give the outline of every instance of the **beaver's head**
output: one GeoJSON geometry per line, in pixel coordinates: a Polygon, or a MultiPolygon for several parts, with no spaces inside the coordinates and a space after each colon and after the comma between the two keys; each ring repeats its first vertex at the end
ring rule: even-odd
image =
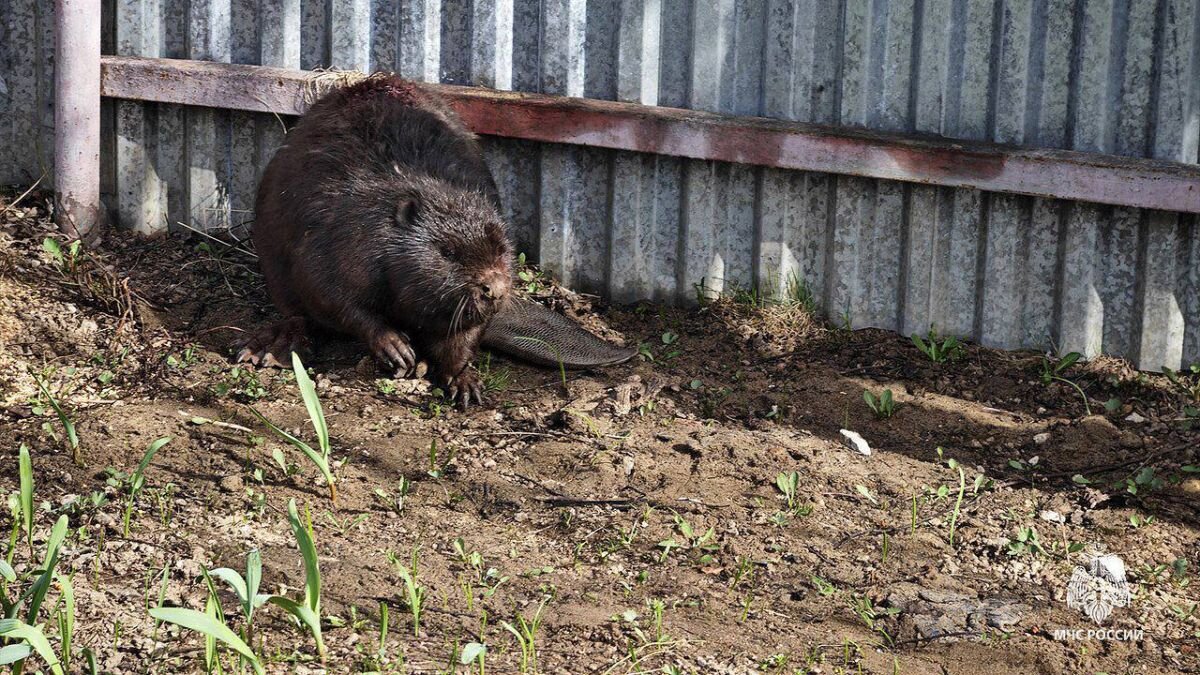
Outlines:
{"type": "Polygon", "coordinates": [[[512,256],[505,223],[490,202],[480,194],[439,184],[405,196],[397,206],[395,217],[401,236],[397,239],[407,252],[390,264],[389,274],[395,282],[407,283],[406,302],[410,309],[435,320],[444,319],[450,332],[486,323],[509,297],[512,284],[512,256]]]}

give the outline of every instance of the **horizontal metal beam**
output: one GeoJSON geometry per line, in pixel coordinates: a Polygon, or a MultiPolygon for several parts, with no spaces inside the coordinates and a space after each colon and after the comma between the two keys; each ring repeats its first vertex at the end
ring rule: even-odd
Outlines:
{"type": "MultiPolygon", "coordinates": [[[[1200,213],[1200,166],[1175,162],[897,134],[635,104],[444,85],[431,85],[443,94],[475,133],[544,142],[571,144],[782,168],[1181,212],[1200,213]]],[[[182,60],[104,56],[100,92],[109,97],[292,115],[302,114],[326,84],[345,78],[344,74],[182,60]]]]}

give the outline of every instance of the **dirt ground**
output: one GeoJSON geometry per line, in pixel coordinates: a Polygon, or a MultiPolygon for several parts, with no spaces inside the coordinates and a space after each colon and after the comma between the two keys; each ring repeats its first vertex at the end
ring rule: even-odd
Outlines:
{"type": "MultiPolygon", "coordinates": [[[[1107,358],[1066,367],[1046,385],[1043,354],[1001,352],[968,344],[958,357],[936,364],[904,337],[817,325],[802,307],[761,306],[743,294],[684,311],[647,305],[617,309],[530,278],[540,298],[643,349],[634,362],[594,372],[561,374],[492,358],[480,362],[492,390],[487,406],[464,412],[448,408],[424,382],[385,380],[357,344],[327,342],[309,356],[338,462],[336,509],[315,467],[250,413],[250,407],[307,442],[317,444],[292,372],[236,367],[229,359],[242,332],[273,318],[251,256],[192,234],[142,241],[116,233],[59,261],[43,248],[53,231],[43,202],[28,196],[15,206],[0,198],[0,404],[4,494],[17,492],[17,447],[30,447],[37,508],[32,556],[21,536],[12,561],[19,574],[38,567],[54,519],[70,516],[58,571],[73,572],[77,611],[74,648],[94,651],[101,672],[200,673],[205,651],[198,634],[155,623],[146,610],[161,605],[203,609],[208,592],[200,570],[224,566],[244,571],[247,552],[262,551],[263,591],[301,597],[305,570],[285,513],[291,498],[309,515],[323,581],[325,666],[318,661],[313,639],[273,604],[257,610],[252,644],[270,672],[479,672],[479,665],[458,665],[464,645],[484,643],[488,672],[519,672],[523,655],[513,629],[540,616],[527,669],[548,673],[1155,673],[1200,671],[1200,511],[1199,373],[1171,381],[1107,358]],[[1142,633],[1129,640],[1055,639],[1055,629],[1095,629],[1093,621],[1065,604],[1071,573],[1101,550],[1123,558],[1133,599],[1103,625],[1142,633]],[[127,475],[154,438],[173,438],[151,462],[124,535],[127,475]],[[417,631],[400,572],[414,560],[425,600],[417,631]],[[74,462],[51,397],[78,429],[80,465],[74,462]],[[862,396],[894,392],[894,415],[875,415],[862,396]],[[842,428],[861,433],[874,451],[865,457],[844,442],[842,428]],[[390,623],[380,649],[382,604],[390,623]]],[[[58,590],[51,590],[39,619],[57,646],[58,590]]],[[[243,629],[237,598],[217,580],[224,613],[233,630],[243,629]]],[[[226,672],[238,669],[226,649],[226,672]]]]}

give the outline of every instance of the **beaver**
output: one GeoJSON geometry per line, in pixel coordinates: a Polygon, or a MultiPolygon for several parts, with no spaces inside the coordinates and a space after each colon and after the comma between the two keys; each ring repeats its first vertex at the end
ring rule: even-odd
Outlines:
{"type": "Polygon", "coordinates": [[[498,192],[479,145],[441,98],[427,87],[389,75],[378,75],[326,94],[301,118],[267,166],[257,192],[253,240],[269,295],[284,319],[251,335],[237,356],[239,361],[272,365],[288,361],[289,352],[306,349],[312,329],[324,329],[362,339],[376,359],[397,376],[411,376],[420,356],[427,362],[431,379],[463,406],[482,402],[483,386],[471,366],[488,320],[508,301],[512,282],[512,255],[498,192]]]}

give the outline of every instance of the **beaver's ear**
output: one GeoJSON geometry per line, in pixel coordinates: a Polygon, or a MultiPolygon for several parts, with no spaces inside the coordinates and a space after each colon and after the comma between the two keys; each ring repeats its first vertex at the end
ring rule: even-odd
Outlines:
{"type": "Polygon", "coordinates": [[[396,213],[396,218],[397,224],[404,225],[414,223],[417,215],[418,203],[415,198],[405,198],[399,202],[396,213]]]}

